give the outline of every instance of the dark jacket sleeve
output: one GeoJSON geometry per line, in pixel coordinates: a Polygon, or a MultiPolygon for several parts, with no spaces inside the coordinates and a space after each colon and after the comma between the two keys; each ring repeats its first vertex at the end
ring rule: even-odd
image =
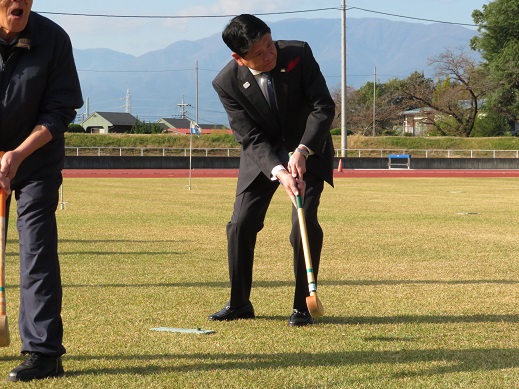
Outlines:
{"type": "Polygon", "coordinates": [[[335,104],[329,92],[324,78],[308,44],[304,43],[303,54],[305,61],[302,61],[302,73],[301,77],[304,88],[303,94],[306,101],[301,104],[301,109],[308,108],[308,114],[305,125],[303,134],[301,138],[300,143],[305,145],[311,149],[315,154],[320,155],[324,149],[324,142],[328,141],[330,128],[335,114],[335,104]]]}
{"type": "Polygon", "coordinates": [[[55,52],[53,56],[53,61],[49,70],[46,89],[43,97],[39,116],[36,124],[46,126],[54,137],[61,136],[68,129],[68,124],[72,122],[76,114],[75,108],[82,106],[83,102],[80,90],[80,85],[73,55],[72,45],[68,36],[63,36],[63,44],[55,47],[55,52]]]}

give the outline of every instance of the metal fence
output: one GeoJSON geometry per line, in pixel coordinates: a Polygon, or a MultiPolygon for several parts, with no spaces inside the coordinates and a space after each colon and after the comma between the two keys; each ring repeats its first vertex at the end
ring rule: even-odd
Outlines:
{"type": "Polygon", "coordinates": [[[147,157],[152,156],[175,157],[183,157],[194,156],[198,157],[203,156],[207,157],[216,156],[220,157],[224,156],[231,157],[236,157],[240,156],[240,148],[195,148],[191,149],[187,148],[163,148],[141,147],[65,147],[66,156],[76,156],[80,157],[87,156],[138,156],[147,157]]]}
{"type": "MultiPolygon", "coordinates": [[[[175,157],[186,157],[190,156],[203,157],[240,157],[240,148],[164,148],[142,147],[108,147],[66,147],[66,156],[152,156],[175,157]]],[[[349,157],[354,158],[387,158],[388,154],[409,154],[414,158],[519,158],[519,150],[447,150],[425,149],[347,149],[345,154],[349,157]]],[[[342,149],[336,149],[336,157],[342,157],[342,149]]]]}
{"type": "MultiPolygon", "coordinates": [[[[410,154],[414,158],[519,158],[519,150],[454,150],[450,149],[446,150],[428,149],[349,149],[345,151],[348,157],[369,158],[386,158],[390,154],[410,154]]],[[[336,156],[338,157],[342,156],[342,150],[336,150],[336,156]]]]}

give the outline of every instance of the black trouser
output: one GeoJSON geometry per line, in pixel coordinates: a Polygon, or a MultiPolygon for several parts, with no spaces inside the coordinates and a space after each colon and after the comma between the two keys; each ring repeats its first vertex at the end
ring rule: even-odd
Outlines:
{"type": "MultiPolygon", "coordinates": [[[[240,306],[245,304],[249,301],[252,283],[254,252],[258,232],[263,228],[265,216],[272,198],[279,185],[277,181],[271,181],[261,174],[256,179],[243,193],[237,195],[231,220],[227,225],[228,249],[228,260],[231,289],[230,306],[240,306]]],[[[303,207],[305,216],[313,265],[314,274],[317,281],[323,238],[323,233],[317,217],[319,202],[324,185],[324,181],[308,171],[304,177],[306,184],[306,190],[303,207]]],[[[296,281],[293,308],[301,310],[306,310],[306,298],[309,294],[297,209],[292,206],[292,228],[290,236],[290,241],[294,250],[294,272],[296,281]]]]}
{"type": "MultiPolygon", "coordinates": [[[[60,171],[50,175],[46,174],[44,178],[27,180],[18,183],[14,192],[17,204],[17,227],[19,235],[20,263],[20,309],[18,322],[22,345],[21,352],[39,352],[51,356],[59,356],[65,353],[65,349],[62,344],[63,336],[63,326],[61,317],[62,297],[62,289],[58,256],[58,237],[55,213],[59,199],[59,188],[62,182],[62,177],[60,171]]],[[[12,197],[9,196],[7,210],[12,197]]]]}

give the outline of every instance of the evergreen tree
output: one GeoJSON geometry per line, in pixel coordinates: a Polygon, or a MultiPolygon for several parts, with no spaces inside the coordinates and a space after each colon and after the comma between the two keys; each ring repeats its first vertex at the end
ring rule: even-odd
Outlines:
{"type": "Polygon", "coordinates": [[[483,5],[481,10],[476,10],[471,14],[481,35],[474,37],[471,41],[471,48],[478,51],[485,61],[484,67],[494,85],[493,92],[488,99],[487,104],[497,112],[506,114],[510,120],[516,121],[519,117],[519,17],[519,0],[496,0],[483,5]]]}

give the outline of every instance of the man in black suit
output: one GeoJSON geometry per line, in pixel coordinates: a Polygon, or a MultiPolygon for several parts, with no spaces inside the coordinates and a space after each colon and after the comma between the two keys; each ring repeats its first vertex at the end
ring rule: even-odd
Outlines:
{"type": "MultiPolygon", "coordinates": [[[[335,105],[327,87],[324,78],[308,44],[301,41],[273,41],[270,28],[261,20],[252,15],[244,14],[232,19],[222,33],[223,40],[231,50],[233,58],[215,78],[213,85],[228,115],[230,126],[236,139],[242,146],[235,204],[231,220],[227,225],[229,271],[231,286],[230,300],[223,309],[210,316],[210,320],[222,321],[255,317],[254,309],[250,301],[254,252],[257,235],[262,228],[269,204],[280,182],[295,205],[295,195],[304,194],[304,207],[315,276],[317,278],[323,239],[323,232],[318,222],[317,211],[325,181],[333,186],[333,162],[334,150],[329,130],[335,113],[335,105]]],[[[305,304],[308,291],[306,271],[296,208],[293,207],[290,239],[294,252],[294,268],[296,283],[292,314],[289,320],[290,326],[300,326],[314,323],[305,304]]]]}

